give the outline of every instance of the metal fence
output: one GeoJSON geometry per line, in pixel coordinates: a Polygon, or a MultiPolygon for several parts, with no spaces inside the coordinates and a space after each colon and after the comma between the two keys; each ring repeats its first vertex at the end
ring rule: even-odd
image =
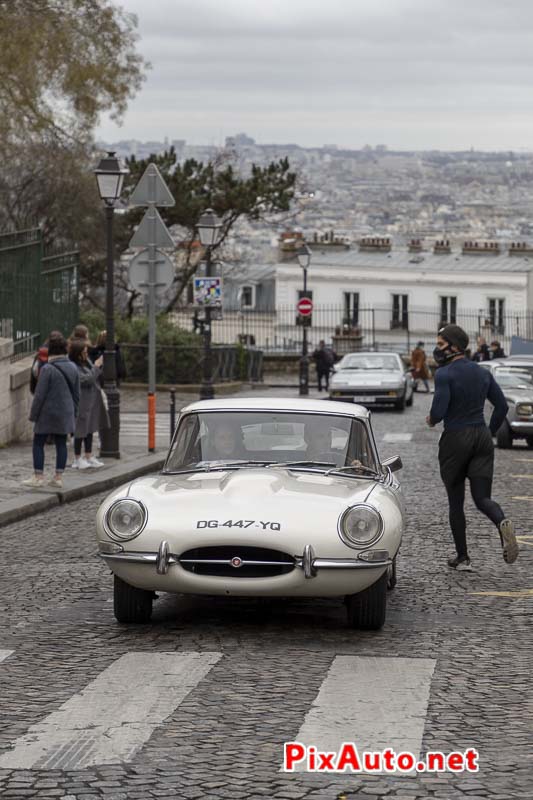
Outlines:
{"type": "MultiPolygon", "coordinates": [[[[170,385],[185,384],[198,384],[202,382],[204,355],[204,350],[201,344],[197,347],[187,347],[167,345],[158,345],[156,351],[156,374],[158,383],[170,385]]],[[[262,380],[263,370],[263,352],[257,349],[232,346],[213,345],[211,349],[212,357],[213,379],[216,383],[235,381],[256,382],[262,380]]],[[[125,383],[148,383],[148,344],[121,343],[120,347],[124,358],[126,374],[125,383]]]]}
{"type": "Polygon", "coordinates": [[[16,342],[34,337],[44,339],[51,329],[59,329],[67,335],[79,319],[78,294],[79,255],[76,251],[49,255],[44,252],[42,233],[39,228],[0,235],[0,331],[16,342]]]}
{"type": "MultiPolygon", "coordinates": [[[[440,309],[413,307],[405,314],[397,313],[390,307],[360,307],[352,318],[347,318],[345,306],[316,305],[313,310],[311,324],[308,328],[308,341],[313,348],[322,338],[341,354],[349,349],[385,349],[403,353],[409,353],[420,339],[427,345],[434,341],[437,331],[448,322],[453,322],[463,327],[469,335],[474,349],[476,336],[484,336],[488,342],[497,339],[508,353],[512,335],[533,339],[533,312],[520,312],[492,315],[489,311],[458,309],[453,319],[443,320],[440,309]]],[[[259,348],[266,353],[301,354],[303,329],[294,306],[281,306],[274,312],[224,312],[223,320],[215,320],[212,324],[213,340],[221,344],[239,343],[259,348]]],[[[194,331],[194,315],[189,308],[174,313],[174,320],[182,328],[194,331]]]]}

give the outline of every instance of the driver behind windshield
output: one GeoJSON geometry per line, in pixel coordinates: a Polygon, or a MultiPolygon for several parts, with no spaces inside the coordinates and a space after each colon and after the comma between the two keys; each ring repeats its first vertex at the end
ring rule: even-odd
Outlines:
{"type": "Polygon", "coordinates": [[[242,429],[240,425],[226,420],[222,421],[218,419],[213,430],[209,430],[204,452],[206,460],[239,460],[246,457],[243,446],[242,429]]]}
{"type": "Polygon", "coordinates": [[[309,460],[327,462],[331,462],[338,466],[340,456],[342,456],[342,451],[332,449],[331,431],[324,427],[316,424],[316,419],[313,423],[308,423],[305,428],[306,456],[309,460]]]}

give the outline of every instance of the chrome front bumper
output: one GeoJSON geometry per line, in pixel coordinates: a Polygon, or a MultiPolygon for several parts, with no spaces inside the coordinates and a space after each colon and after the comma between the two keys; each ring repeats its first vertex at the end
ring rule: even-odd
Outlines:
{"type": "Polygon", "coordinates": [[[524,421],[516,420],[509,423],[513,432],[516,433],[523,434],[524,436],[528,436],[533,435],[533,421],[524,421]]]}
{"type": "MultiPolygon", "coordinates": [[[[359,553],[356,558],[317,558],[311,544],[304,546],[303,556],[295,558],[294,566],[303,570],[306,580],[317,576],[319,570],[340,569],[360,570],[381,568],[390,566],[392,561],[387,550],[369,550],[359,553]]],[[[157,553],[129,551],[104,552],[102,548],[121,547],[121,545],[99,544],[99,556],[111,563],[115,562],[154,565],[158,574],[165,575],[171,566],[180,563],[179,556],[171,553],[168,542],[162,539],[157,553]]],[[[230,565],[232,560],[201,559],[203,564],[221,564],[230,565]]],[[[243,560],[242,565],[269,565],[273,562],[249,561],[243,560]]]]}

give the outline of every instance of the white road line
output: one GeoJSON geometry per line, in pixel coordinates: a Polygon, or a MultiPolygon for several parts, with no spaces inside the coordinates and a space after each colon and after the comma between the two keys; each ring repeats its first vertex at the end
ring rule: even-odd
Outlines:
{"type": "Polygon", "coordinates": [[[413,433],[386,433],[383,438],[383,441],[390,442],[404,442],[411,441],[413,437],[413,433]]]}
{"type": "Polygon", "coordinates": [[[0,756],[0,768],[17,769],[78,769],[96,765],[130,761],[154,730],[184,699],[222,657],[222,653],[161,653],[136,652],[123,655],[106,669],[80,692],[69,699],[58,710],[31,727],[25,735],[16,740],[14,749],[0,756]]]}
{"type": "MultiPolygon", "coordinates": [[[[389,747],[399,751],[409,751],[419,758],[430,691],[430,684],[436,660],[422,658],[336,656],[315,700],[294,740],[306,745],[315,745],[319,751],[337,751],[343,742],[354,742],[360,754],[365,750],[378,750],[389,747]]],[[[299,771],[304,771],[304,765],[300,765],[299,771]]]]}
{"type": "Polygon", "coordinates": [[[7,659],[14,651],[12,650],[6,650],[0,649],[0,662],[1,662],[7,659]]]}

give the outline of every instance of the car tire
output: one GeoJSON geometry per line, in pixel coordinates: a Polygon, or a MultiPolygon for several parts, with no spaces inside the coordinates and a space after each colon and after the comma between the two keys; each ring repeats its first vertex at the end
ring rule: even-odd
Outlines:
{"type": "Polygon", "coordinates": [[[346,599],[347,613],[348,622],[350,627],[362,630],[379,630],[384,625],[386,614],[387,584],[388,582],[388,571],[385,571],[381,577],[373,584],[363,591],[353,595],[349,595],[346,599]]]}
{"type": "Polygon", "coordinates": [[[395,406],[396,410],[400,411],[404,411],[406,406],[406,395],[404,394],[400,400],[396,401],[395,406]]]}
{"type": "Polygon", "coordinates": [[[152,606],[154,594],[152,591],[145,590],[134,587],[124,581],[115,575],[114,578],[114,615],[118,622],[123,623],[145,623],[149,622],[152,614],[152,606]]]}
{"type": "Polygon", "coordinates": [[[406,406],[408,407],[412,407],[413,405],[414,397],[414,393],[412,392],[410,397],[407,401],[406,399],[406,406]]]}
{"type": "Polygon", "coordinates": [[[393,559],[392,563],[389,567],[387,573],[387,588],[389,591],[395,589],[397,582],[397,555],[393,559]]]}
{"type": "Polygon", "coordinates": [[[498,430],[496,436],[497,446],[502,449],[510,449],[513,444],[513,439],[511,429],[506,419],[504,421],[498,430]]]}
{"type": "Polygon", "coordinates": [[[533,436],[528,436],[527,438],[526,436],[526,441],[528,448],[533,449],[533,436]]]}

